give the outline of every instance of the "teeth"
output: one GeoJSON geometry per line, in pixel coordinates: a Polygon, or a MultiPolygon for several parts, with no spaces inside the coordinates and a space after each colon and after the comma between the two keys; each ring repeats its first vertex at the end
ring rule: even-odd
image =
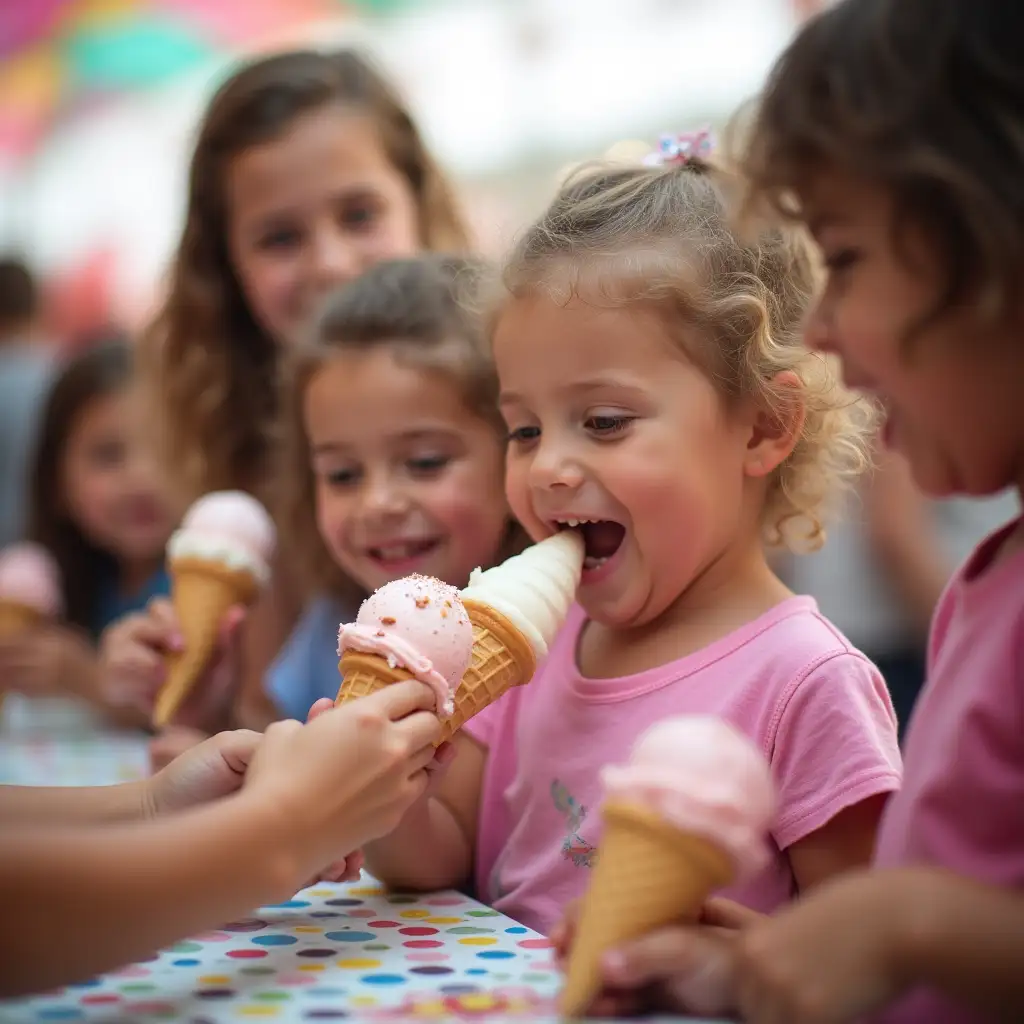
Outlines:
{"type": "Polygon", "coordinates": [[[605,564],[608,560],[608,557],[602,557],[586,556],[584,560],[584,568],[589,569],[594,569],[599,568],[605,564]]]}
{"type": "Polygon", "coordinates": [[[556,519],[554,522],[574,528],[582,524],[595,523],[601,521],[596,519],[582,518],[569,518],[567,519],[556,519]]]}

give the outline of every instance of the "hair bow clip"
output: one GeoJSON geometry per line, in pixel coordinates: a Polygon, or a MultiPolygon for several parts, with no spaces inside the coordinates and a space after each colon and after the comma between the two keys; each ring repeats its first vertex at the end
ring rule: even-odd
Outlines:
{"type": "Polygon", "coordinates": [[[646,166],[685,165],[695,159],[707,158],[713,150],[713,136],[709,127],[697,131],[677,134],[663,134],[659,140],[658,148],[644,160],[646,166]]]}

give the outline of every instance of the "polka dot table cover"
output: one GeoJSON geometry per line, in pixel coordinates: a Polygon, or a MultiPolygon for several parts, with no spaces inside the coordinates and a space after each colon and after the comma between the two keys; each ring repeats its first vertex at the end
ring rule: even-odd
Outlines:
{"type": "Polygon", "coordinates": [[[148,770],[147,742],[144,736],[130,733],[89,733],[58,737],[39,734],[0,734],[0,784],[66,786],[115,784],[143,778],[148,770]]]}
{"type": "Polygon", "coordinates": [[[412,896],[391,894],[366,877],[358,884],[313,886],[282,905],[261,908],[251,916],[172,947],[143,962],[35,998],[0,1003],[0,1020],[7,1024],[40,1024],[59,1021],[104,1022],[185,1022],[193,1024],[263,1020],[279,1022],[516,1019],[557,1020],[553,1003],[560,984],[548,941],[511,920],[458,893],[412,896]]]}

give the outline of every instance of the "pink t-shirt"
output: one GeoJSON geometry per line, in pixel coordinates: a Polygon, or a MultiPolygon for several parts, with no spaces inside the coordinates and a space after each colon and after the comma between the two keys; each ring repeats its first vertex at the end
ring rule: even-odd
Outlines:
{"type": "Polygon", "coordinates": [[[624,679],[587,679],[577,670],[575,654],[586,615],[575,607],[531,684],[514,690],[468,723],[469,732],[489,749],[480,814],[476,864],[478,895],[503,912],[542,933],[548,932],[568,902],[582,895],[600,838],[600,767],[627,760],[637,737],[655,721],[678,714],[711,714],[725,718],[753,739],[770,761],[781,800],[772,838],[773,859],[761,875],[727,892],[730,897],[766,912],[791,898],[795,883],[783,850],[823,826],[842,809],[899,786],[900,767],[895,718],[885,685],[875,667],[820,615],[813,599],[796,596],[698,653],[624,679]]]}
{"type": "MultiPolygon", "coordinates": [[[[991,564],[1016,522],[982,543],[948,587],[934,614],[929,654],[928,683],[913,714],[906,740],[906,771],[902,791],[889,804],[880,831],[876,862],[879,867],[918,864],[937,865],[978,880],[1019,892],[1024,891],[1024,550],[991,564]]],[[[920,989],[877,1018],[887,1024],[971,1024],[987,1019],[932,991],[920,989]]]]}

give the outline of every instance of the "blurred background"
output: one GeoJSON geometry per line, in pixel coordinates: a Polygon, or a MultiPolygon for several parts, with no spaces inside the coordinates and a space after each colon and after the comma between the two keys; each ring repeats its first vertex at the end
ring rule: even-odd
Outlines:
{"type": "Polygon", "coordinates": [[[302,44],[323,47],[352,42],[372,53],[404,93],[429,143],[459,184],[483,249],[496,251],[548,195],[559,168],[625,138],[656,138],[660,131],[720,123],[758,89],[770,64],[815,0],[277,0],[0,0],[0,252],[23,256],[42,283],[51,332],[60,341],[113,322],[135,329],[151,311],[180,227],[186,169],[195,126],[206,101],[239,56],[302,44]]]}

